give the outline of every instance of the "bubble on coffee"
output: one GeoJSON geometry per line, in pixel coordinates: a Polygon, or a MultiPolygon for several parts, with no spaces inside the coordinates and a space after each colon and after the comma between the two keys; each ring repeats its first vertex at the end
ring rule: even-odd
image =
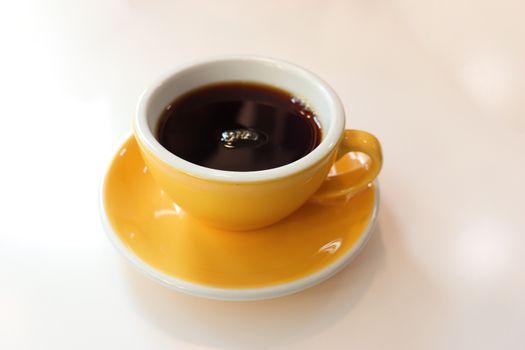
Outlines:
{"type": "Polygon", "coordinates": [[[305,101],[297,97],[293,96],[292,95],[291,99],[290,99],[293,104],[298,104],[303,107],[307,107],[307,105],[305,101]]]}
{"type": "Polygon", "coordinates": [[[264,132],[257,131],[252,129],[237,129],[233,130],[222,131],[220,139],[224,147],[228,148],[245,147],[254,147],[259,146],[266,142],[268,138],[264,132]]]}
{"type": "Polygon", "coordinates": [[[299,106],[300,108],[299,113],[303,116],[307,118],[312,120],[317,126],[320,130],[321,129],[321,125],[317,117],[317,116],[306,101],[295,96],[292,96],[290,100],[293,104],[299,106]]]}

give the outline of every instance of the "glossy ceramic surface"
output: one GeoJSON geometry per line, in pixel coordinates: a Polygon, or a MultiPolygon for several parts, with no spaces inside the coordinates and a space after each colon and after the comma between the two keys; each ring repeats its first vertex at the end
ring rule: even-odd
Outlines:
{"type": "Polygon", "coordinates": [[[270,225],[288,216],[314,195],[319,198],[336,196],[341,192],[345,194],[354,194],[362,190],[377,177],[382,165],[381,146],[376,137],[363,131],[345,130],[345,113],[340,99],[330,86],[315,74],[295,64],[268,57],[240,55],[205,58],[174,68],[145,89],[139,100],[134,121],[134,133],[145,162],[154,178],[168,195],[189,213],[213,226],[236,231],[256,229],[270,225]],[[266,84],[286,90],[300,99],[315,111],[322,127],[322,141],[316,148],[296,161],[271,169],[237,172],[206,168],[185,160],[168,151],[158,142],[156,134],[159,119],[164,109],[178,97],[196,88],[225,81],[249,81],[266,84]],[[334,160],[352,151],[365,153],[370,161],[362,173],[364,178],[355,183],[334,177],[319,195],[316,191],[323,185],[334,160]]]}
{"type": "MultiPolygon", "coordinates": [[[[348,200],[327,204],[308,204],[281,222],[263,229],[241,232],[233,232],[209,227],[186,213],[164,193],[152,177],[142,158],[134,138],[130,137],[117,153],[108,171],[103,190],[104,217],[109,221],[108,233],[115,244],[139,269],[164,284],[179,290],[207,297],[234,300],[259,299],[288,294],[310,286],[330,276],[344,266],[364,244],[371,232],[378,204],[377,191],[373,186],[348,200]]],[[[346,162],[345,166],[358,172],[363,166],[357,158],[346,162]]]]}

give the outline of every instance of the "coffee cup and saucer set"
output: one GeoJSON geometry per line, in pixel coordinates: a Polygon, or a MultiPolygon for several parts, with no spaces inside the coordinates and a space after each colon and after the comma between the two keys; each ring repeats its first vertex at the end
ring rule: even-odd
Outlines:
{"type": "Polygon", "coordinates": [[[104,228],[111,242],[136,268],[158,283],[181,292],[207,298],[237,301],[273,298],[301,291],[323,281],[343,269],[364,246],[372,233],[379,206],[379,192],[376,178],[383,164],[380,142],[372,135],[364,131],[345,129],[345,114],[341,101],[331,87],[313,73],[288,62],[257,56],[230,56],[199,61],[180,67],[159,79],[142,94],[136,111],[133,134],[121,144],[107,170],[101,190],[101,211],[104,228]],[[311,137],[298,129],[304,125],[320,138],[312,145],[311,137]],[[319,129],[311,128],[311,121],[299,120],[306,110],[319,129]],[[283,154],[300,149],[298,159],[285,158],[283,154]],[[261,169],[259,165],[284,159],[284,163],[261,169]],[[224,167],[214,165],[220,154],[224,167]],[[310,147],[305,153],[301,145],[310,147]],[[236,90],[228,94],[225,88],[236,90]],[[290,124],[282,124],[287,117],[290,124]]]}

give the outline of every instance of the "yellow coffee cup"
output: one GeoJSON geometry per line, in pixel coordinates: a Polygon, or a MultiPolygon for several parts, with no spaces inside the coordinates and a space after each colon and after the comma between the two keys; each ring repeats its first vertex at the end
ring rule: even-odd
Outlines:
{"type": "Polygon", "coordinates": [[[313,73],[288,62],[257,56],[232,56],[199,61],[176,69],[160,79],[143,93],[138,104],[134,126],[135,136],[147,167],[164,192],[170,196],[176,204],[192,215],[213,226],[233,230],[250,230],[270,225],[286,217],[309,200],[320,201],[353,195],[364,189],[377,177],[382,165],[381,143],[372,135],[363,131],[345,129],[345,113],[339,98],[327,84],[313,73]],[[200,87],[221,82],[251,82],[268,85],[287,91],[306,102],[315,113],[321,125],[323,135],[320,144],[312,151],[298,160],[280,167],[258,171],[227,171],[208,168],[187,161],[166,150],[157,140],[156,132],[160,118],[167,105],[180,96],[200,87]],[[368,156],[365,173],[358,177],[343,174],[326,178],[336,160],[351,152],[359,152],[368,156]]]}

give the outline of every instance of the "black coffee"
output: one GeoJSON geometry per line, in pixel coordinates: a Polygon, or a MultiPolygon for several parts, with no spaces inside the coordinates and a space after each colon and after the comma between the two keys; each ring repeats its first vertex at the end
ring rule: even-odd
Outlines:
{"type": "Polygon", "coordinates": [[[285,91],[265,85],[250,83],[232,82],[206,86],[190,92],[180,97],[167,106],[161,117],[158,130],[158,138],[161,144],[172,153],[190,162],[210,168],[234,171],[255,171],[278,167],[296,161],[316,148],[321,140],[321,129],[315,115],[301,101],[285,91]]]}

